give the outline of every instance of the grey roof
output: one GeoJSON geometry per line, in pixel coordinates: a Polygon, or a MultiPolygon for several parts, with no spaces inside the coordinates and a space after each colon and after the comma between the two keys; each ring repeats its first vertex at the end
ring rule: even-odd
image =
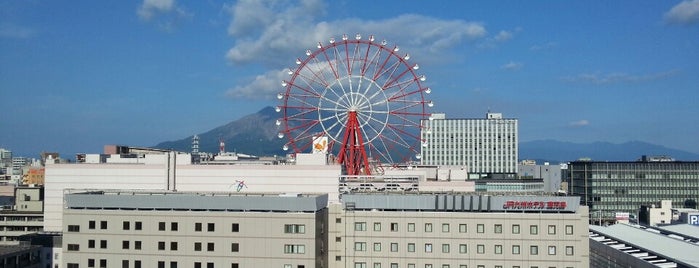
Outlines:
{"type": "Polygon", "coordinates": [[[588,227],[594,232],[616,240],[621,243],[632,246],[662,257],[670,261],[690,267],[699,267],[699,245],[695,243],[690,243],[665,235],[638,227],[622,224],[617,224],[605,227],[592,225],[588,227]]]}
{"type": "Polygon", "coordinates": [[[685,236],[686,236],[696,239],[694,240],[699,240],[699,226],[695,225],[685,224],[674,224],[676,225],[671,225],[659,227],[656,227],[656,228],[685,236]]]}
{"type": "Polygon", "coordinates": [[[213,211],[266,211],[299,212],[314,212],[327,207],[328,194],[249,194],[178,192],[141,192],[133,191],[129,192],[119,191],[110,192],[104,191],[89,191],[80,193],[69,193],[65,195],[65,203],[68,209],[112,209],[135,210],[190,210],[213,211]]]}

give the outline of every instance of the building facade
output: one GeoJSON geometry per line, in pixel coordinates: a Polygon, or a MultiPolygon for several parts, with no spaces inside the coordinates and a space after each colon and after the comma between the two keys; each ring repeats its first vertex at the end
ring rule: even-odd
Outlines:
{"type": "Polygon", "coordinates": [[[552,165],[545,163],[542,165],[538,165],[534,163],[522,161],[524,162],[518,166],[518,177],[521,179],[542,179],[544,183],[544,191],[549,193],[553,193],[557,192],[561,190],[562,174],[562,169],[561,165],[552,165]]]}
{"type": "Polygon", "coordinates": [[[673,207],[681,208],[687,200],[699,201],[699,162],[641,160],[632,162],[577,161],[569,163],[567,180],[569,187],[569,194],[580,196],[581,203],[589,207],[591,213],[590,217],[602,221],[613,221],[617,212],[625,212],[636,216],[639,208],[643,205],[655,204],[659,200],[671,200],[673,207]]]}
{"type": "Polygon", "coordinates": [[[444,113],[436,113],[428,120],[423,120],[422,125],[421,138],[425,141],[421,149],[421,165],[454,166],[467,167],[470,180],[488,177],[495,178],[501,177],[513,179],[517,173],[518,151],[518,119],[503,118],[501,113],[488,113],[485,119],[447,119],[444,113]]]}

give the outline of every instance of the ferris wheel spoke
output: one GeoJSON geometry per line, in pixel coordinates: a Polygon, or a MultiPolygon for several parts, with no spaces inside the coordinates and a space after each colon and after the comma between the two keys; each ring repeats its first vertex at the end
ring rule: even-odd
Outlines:
{"type": "Polygon", "coordinates": [[[382,64],[380,65],[377,64],[377,66],[373,79],[374,80],[376,81],[382,74],[383,76],[384,71],[383,71],[387,65],[388,61],[390,60],[392,55],[395,56],[395,54],[394,54],[383,46],[382,45],[381,49],[385,49],[388,54],[389,55],[386,55],[382,64]]]}
{"type": "MultiPolygon", "coordinates": [[[[330,59],[327,53],[327,51],[328,50],[324,49],[322,51],[328,65],[332,71],[333,74],[335,79],[339,79],[339,75],[337,70],[335,66],[333,66],[333,62],[330,59]]],[[[337,61],[334,62],[337,63],[337,61]]]]}
{"type": "Polygon", "coordinates": [[[373,151],[379,155],[381,159],[384,159],[390,163],[394,163],[392,157],[390,153],[387,153],[391,151],[380,136],[378,139],[379,140],[379,144],[384,148],[382,149],[381,149],[376,146],[372,143],[370,146],[374,149],[373,151]]]}
{"type": "Polygon", "coordinates": [[[369,57],[369,53],[372,47],[373,46],[367,46],[365,52],[364,59],[362,62],[362,66],[360,70],[360,75],[363,77],[365,75],[368,65],[369,57]]]}
{"type": "MultiPolygon", "coordinates": [[[[392,76],[393,79],[386,83],[383,87],[384,88],[391,88],[395,85],[392,85],[397,82],[399,80],[406,74],[410,72],[412,70],[409,68],[404,69],[402,72],[395,76],[394,77],[392,76]]],[[[414,79],[408,79],[409,83],[411,81],[414,81],[414,79]]]]}
{"type": "MultiPolygon", "coordinates": [[[[376,81],[380,80],[378,79],[384,77],[384,80],[386,80],[393,76],[395,72],[395,71],[399,66],[400,62],[396,61],[386,68],[386,66],[382,67],[382,71],[379,73],[377,75],[374,79],[376,81]]],[[[381,85],[383,89],[386,83],[385,83],[381,85]]]]}
{"type": "MultiPolygon", "coordinates": [[[[395,88],[393,95],[388,98],[390,100],[397,97],[401,97],[409,95],[420,92],[422,90],[417,83],[418,79],[417,78],[414,78],[396,83],[390,86],[385,87],[386,91],[387,90],[395,88]],[[415,90],[410,92],[405,92],[410,86],[415,84],[415,85],[419,88],[415,90]],[[402,95],[398,95],[399,93],[403,93],[402,95]]],[[[412,90],[412,88],[409,89],[412,90]]]]}

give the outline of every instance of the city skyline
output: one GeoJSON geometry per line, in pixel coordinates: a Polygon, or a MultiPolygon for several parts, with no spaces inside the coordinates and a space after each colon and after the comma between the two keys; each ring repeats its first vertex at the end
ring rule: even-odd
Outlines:
{"type": "Polygon", "coordinates": [[[127,144],[145,147],[207,131],[276,103],[275,95],[282,90],[283,71],[318,43],[347,34],[374,35],[410,54],[434,92],[430,96],[435,103],[432,112],[445,112],[448,118],[481,117],[489,110],[502,113],[506,117],[519,119],[520,141],[548,139],[576,142],[639,140],[699,154],[699,142],[691,134],[699,132],[699,119],[690,115],[699,113],[693,102],[699,95],[693,86],[699,79],[693,72],[699,65],[699,0],[639,3],[628,1],[612,2],[449,2],[429,6],[420,1],[368,2],[281,1],[195,2],[156,0],[121,2],[62,1],[52,2],[33,1],[21,2],[1,0],[0,5],[0,99],[4,100],[0,117],[0,146],[24,156],[37,155],[40,151],[99,152],[104,144],[127,144]]]}

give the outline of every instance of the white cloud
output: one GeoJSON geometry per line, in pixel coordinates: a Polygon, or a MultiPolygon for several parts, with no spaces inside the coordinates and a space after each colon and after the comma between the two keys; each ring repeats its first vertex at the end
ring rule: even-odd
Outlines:
{"type": "Polygon", "coordinates": [[[583,119],[584,120],[573,121],[568,124],[571,127],[582,127],[587,126],[591,123],[587,120],[583,119]]]}
{"type": "Polygon", "coordinates": [[[33,29],[26,27],[8,23],[2,23],[0,26],[0,38],[23,39],[32,37],[36,33],[33,29]]]}
{"type": "MultiPolygon", "coordinates": [[[[376,20],[367,20],[356,18],[337,20],[323,20],[319,19],[326,13],[326,3],[320,0],[282,1],[268,1],[242,0],[232,5],[224,5],[224,10],[228,12],[232,18],[228,28],[228,34],[236,41],[226,54],[226,59],[235,64],[258,63],[270,69],[280,70],[293,65],[296,58],[304,58],[306,49],[315,50],[318,42],[326,44],[330,38],[340,39],[342,34],[353,36],[358,33],[366,38],[373,34],[377,40],[387,39],[390,45],[399,45],[402,51],[409,53],[419,62],[437,61],[449,59],[450,48],[480,39],[486,36],[487,32],[482,23],[459,20],[446,20],[415,14],[406,14],[395,17],[376,20]]],[[[279,71],[272,71],[256,77],[251,84],[234,87],[226,92],[228,96],[236,98],[257,98],[261,93],[273,98],[280,89],[279,71]]],[[[510,38],[507,33],[501,33],[500,39],[510,38]]]]}
{"type": "Polygon", "coordinates": [[[550,42],[543,44],[539,45],[535,45],[530,47],[530,50],[535,51],[541,50],[545,50],[553,48],[557,46],[557,43],[555,42],[550,42]]]}
{"type": "Polygon", "coordinates": [[[523,67],[523,63],[511,61],[501,66],[501,69],[506,70],[518,70],[522,68],[523,67]]]}
{"type": "Polygon", "coordinates": [[[598,84],[630,83],[637,82],[650,81],[662,79],[672,76],[679,72],[676,70],[667,71],[649,74],[639,75],[635,75],[624,73],[614,73],[602,74],[598,73],[590,74],[579,74],[574,76],[564,77],[563,80],[570,82],[578,82],[598,84]]]}
{"type": "Polygon", "coordinates": [[[280,70],[269,71],[264,74],[256,76],[251,82],[243,86],[236,86],[226,91],[226,96],[238,99],[240,98],[245,99],[271,99],[284,90],[281,85],[282,80],[288,79],[288,75],[286,71],[280,70]]]}
{"type": "Polygon", "coordinates": [[[155,20],[157,17],[161,17],[155,22],[161,29],[169,32],[174,30],[179,23],[184,19],[192,17],[192,14],[182,7],[177,5],[174,0],[144,0],[140,7],[137,10],[137,14],[142,20],[147,21],[155,20]]]}
{"type": "Polygon", "coordinates": [[[511,32],[506,31],[502,30],[494,37],[495,40],[499,42],[503,42],[509,40],[513,37],[513,33],[511,32]]]}
{"type": "Polygon", "coordinates": [[[155,13],[165,13],[169,12],[173,10],[175,6],[174,0],[144,0],[140,7],[137,11],[137,13],[142,19],[147,20],[151,19],[155,13]]]}
{"type": "Polygon", "coordinates": [[[699,0],[685,0],[671,8],[671,9],[664,14],[665,20],[672,23],[686,24],[690,24],[699,22],[699,0]]]}

